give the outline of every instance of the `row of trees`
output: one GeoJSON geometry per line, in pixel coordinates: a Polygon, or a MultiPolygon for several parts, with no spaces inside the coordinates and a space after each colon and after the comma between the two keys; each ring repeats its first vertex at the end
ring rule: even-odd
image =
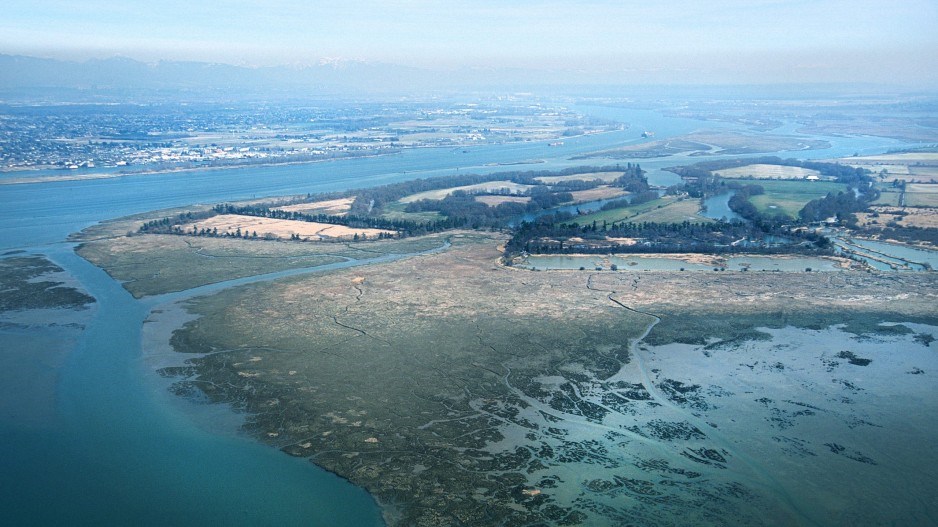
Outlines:
{"type": "Polygon", "coordinates": [[[355,197],[350,213],[363,216],[378,216],[384,212],[383,208],[387,205],[395,202],[406,196],[428,191],[499,181],[510,181],[518,184],[550,187],[537,179],[542,177],[565,176],[598,172],[623,171],[623,176],[630,175],[620,183],[612,183],[621,185],[628,184],[637,176],[642,178],[644,173],[638,165],[627,164],[623,169],[620,165],[599,167],[591,166],[572,167],[558,171],[511,171],[489,174],[468,174],[434,178],[413,180],[349,192],[348,197],[355,197]]]}
{"type": "Polygon", "coordinates": [[[829,242],[825,237],[809,232],[776,226],[768,231],[759,225],[740,222],[693,223],[686,221],[679,223],[665,223],[595,222],[585,225],[547,220],[521,223],[506,246],[506,256],[510,258],[523,252],[536,254],[593,253],[703,252],[714,253],[753,253],[774,254],[781,253],[828,254],[832,251],[829,242]],[[637,243],[625,244],[609,241],[608,238],[634,239],[637,243]]]}

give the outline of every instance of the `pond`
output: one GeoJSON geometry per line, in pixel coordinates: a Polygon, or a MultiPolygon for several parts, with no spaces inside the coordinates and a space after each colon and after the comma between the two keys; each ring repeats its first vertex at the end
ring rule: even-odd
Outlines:
{"type": "Polygon", "coordinates": [[[619,271],[712,271],[717,270],[759,272],[774,272],[837,271],[842,270],[839,260],[818,257],[802,256],[746,255],[723,257],[703,255],[642,255],[530,255],[518,266],[534,270],[594,270],[611,271],[613,265],[619,271]]]}

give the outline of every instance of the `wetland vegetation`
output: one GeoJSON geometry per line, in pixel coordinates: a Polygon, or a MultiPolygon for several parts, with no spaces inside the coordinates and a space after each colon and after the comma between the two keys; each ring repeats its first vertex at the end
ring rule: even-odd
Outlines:
{"type": "MultiPolygon", "coordinates": [[[[287,269],[322,271],[229,288],[152,311],[148,319],[177,354],[159,362],[173,392],[196,403],[229,405],[245,417],[242,431],[293,456],[306,458],[362,487],[378,500],[389,525],[600,524],[631,522],[668,526],[688,521],[689,509],[696,524],[774,522],[851,521],[860,513],[882,518],[882,510],[867,507],[869,493],[890,491],[846,483],[836,507],[801,489],[799,481],[770,469],[762,459],[797,466],[809,458],[817,468],[809,487],[836,485],[826,473],[844,471],[889,485],[901,476],[883,457],[896,455],[896,438],[877,431],[892,426],[889,403],[870,397],[869,387],[916,378],[902,397],[922,397],[936,359],[927,349],[938,327],[934,273],[859,273],[840,262],[842,272],[757,273],[723,264],[721,273],[676,273],[672,271],[536,272],[511,267],[516,255],[539,253],[675,253],[716,266],[723,253],[831,255],[828,237],[790,222],[634,221],[634,217],[687,213],[707,186],[686,185],[631,202],[619,202],[596,214],[624,214],[618,222],[551,212],[513,228],[491,216],[465,212],[509,206],[520,212],[534,202],[543,211],[583,190],[617,185],[632,197],[650,191],[639,166],[630,165],[611,178],[612,167],[421,181],[347,193],[194,207],[155,212],[101,224],[78,235],[79,254],[103,267],[138,298],[287,269]],[[175,227],[223,214],[350,227],[389,227],[381,221],[398,221],[395,234],[378,239],[301,240],[201,232],[175,227]],[[401,228],[409,219],[383,217],[386,209],[405,214],[433,213],[485,229],[401,228]],[[329,264],[373,259],[395,254],[395,261],[329,271],[329,264]],[[785,344],[812,332],[826,346],[785,344]],[[877,437],[878,447],[856,439],[857,426],[877,437]],[[484,203],[476,195],[531,198],[484,203]],[[888,354],[896,345],[908,351],[898,358],[888,354]],[[746,433],[755,439],[745,445],[734,439],[746,433]],[[875,374],[856,377],[856,366],[875,374]],[[781,381],[794,374],[795,388],[781,381]]],[[[915,522],[923,513],[911,506],[903,517],[915,522]]],[[[918,497],[890,495],[905,504],[918,497]]]]}
{"type": "MultiPolygon", "coordinates": [[[[915,523],[926,516],[919,491],[897,493],[905,472],[884,459],[936,461],[927,453],[905,451],[894,433],[897,403],[928,406],[928,374],[938,366],[929,346],[938,330],[934,273],[872,272],[861,264],[831,257],[837,249],[816,219],[833,213],[847,229],[877,195],[866,169],[758,158],[689,167],[680,186],[652,189],[638,164],[435,178],[344,192],[187,207],[138,215],[97,225],[75,236],[79,254],[106,270],[138,298],[294,269],[295,276],[226,288],[151,311],[152,342],[169,343],[175,359],[161,358],[159,370],[176,394],[198,404],[227,404],[245,417],[242,431],[290,455],[306,459],[364,488],[377,499],[389,525],[596,524],[736,524],[849,523],[861,518],[888,518],[870,496],[903,504],[902,519],[915,523]],[[603,266],[614,271],[535,272],[510,265],[537,253],[591,255],[611,261],[633,253],[656,258],[674,255],[720,273],[686,273],[603,266]],[[832,272],[755,273],[751,263],[729,266],[728,254],[758,259],[757,254],[822,257],[832,272]],[[730,189],[746,221],[720,222],[702,215],[702,200],[730,189]],[[231,217],[276,222],[277,232],[249,232],[231,217]],[[780,179],[717,176],[713,170],[730,165],[780,179]],[[585,199],[604,199],[592,212],[569,212],[585,199]],[[207,220],[224,221],[225,229],[198,228],[207,220]],[[808,459],[810,482],[795,476],[808,459]],[[848,482],[830,474],[851,474],[848,482]]],[[[925,442],[928,428],[919,423],[911,434],[925,442]]],[[[915,476],[917,488],[928,488],[928,476],[915,476]]]]}
{"type": "Polygon", "coordinates": [[[841,349],[800,352],[783,344],[769,328],[801,327],[820,332],[837,323],[858,337],[850,352],[878,366],[896,338],[908,349],[889,375],[934,368],[934,356],[921,344],[935,332],[933,276],[929,272],[891,275],[788,273],[767,279],[751,274],[530,273],[497,265],[504,236],[456,231],[449,251],[381,265],[241,287],[187,302],[186,309],[199,316],[171,334],[172,347],[191,359],[161,371],[176,380],[175,393],[197,400],[229,403],[246,415],[245,431],[293,456],[305,457],[367,489],[379,500],[390,525],[601,524],[637,521],[650,525],[685,523],[690,509],[697,524],[723,524],[729,513],[740,525],[771,519],[779,525],[815,518],[853,519],[868,493],[852,485],[843,508],[834,508],[797,490],[801,483],[781,477],[767,478],[756,455],[794,464],[809,458],[825,470],[859,471],[886,481],[899,476],[876,459],[895,445],[895,437],[873,450],[852,438],[857,428],[890,426],[889,420],[853,402],[869,401],[864,382],[837,372],[853,366],[841,349]],[[803,387],[788,392],[763,379],[751,395],[736,384],[768,375],[791,375],[795,370],[803,387]],[[681,352],[685,362],[706,361],[699,371],[722,378],[699,377],[664,351],[677,343],[698,348],[681,352]],[[742,427],[756,441],[744,444],[729,440],[742,427]],[[814,436],[815,415],[835,420],[814,436]],[[784,493],[798,494],[798,507],[778,497],[784,493]],[[906,326],[880,326],[882,320],[904,321],[906,326]],[[740,409],[755,417],[740,421],[740,409]]]}

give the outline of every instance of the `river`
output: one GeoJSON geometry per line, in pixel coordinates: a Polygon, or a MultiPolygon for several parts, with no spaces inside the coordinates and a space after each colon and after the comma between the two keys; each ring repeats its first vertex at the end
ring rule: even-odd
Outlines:
{"type": "MultiPolygon", "coordinates": [[[[24,397],[54,397],[54,413],[41,427],[26,424],[17,415],[0,415],[0,468],[5,473],[0,491],[0,509],[9,524],[121,525],[221,524],[230,525],[380,525],[380,511],[365,492],[303,460],[294,459],[238,435],[215,433],[170,402],[141,355],[141,328],[153,302],[136,301],[114,280],[76,255],[66,236],[102,220],[161,208],[275,195],[326,192],[454,173],[555,169],[585,164],[615,164],[605,160],[571,161],[570,156],[638,141],[642,129],[654,130],[658,139],[705,128],[727,127],[688,119],[666,118],[654,112],[605,107],[580,107],[592,115],[633,123],[628,130],[565,139],[563,145],[551,146],[544,142],[478,146],[465,149],[413,149],[394,155],[298,165],[194,171],[18,185],[0,185],[0,251],[19,250],[45,255],[68,271],[97,300],[86,329],[67,349],[62,363],[54,365],[54,386],[24,384],[24,397]],[[497,166],[536,160],[543,163],[497,166]]],[[[817,158],[884,151],[897,145],[895,141],[875,138],[823,138],[835,144],[832,149],[797,153],[799,157],[817,158]]],[[[675,157],[639,161],[654,184],[672,184],[677,176],[660,169],[698,159],[675,157]]],[[[38,328],[34,334],[3,334],[5,345],[39,348],[44,336],[38,328]]],[[[29,375],[45,357],[39,353],[11,365],[29,375]]]]}

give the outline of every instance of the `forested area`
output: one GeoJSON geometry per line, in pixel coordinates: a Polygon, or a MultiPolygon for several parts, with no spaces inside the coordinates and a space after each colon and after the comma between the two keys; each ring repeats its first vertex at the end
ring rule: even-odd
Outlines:
{"type": "Polygon", "coordinates": [[[738,253],[761,254],[795,253],[802,254],[832,254],[831,246],[825,237],[799,229],[777,227],[768,231],[758,225],[743,222],[721,223],[641,223],[623,222],[582,225],[545,220],[520,225],[506,246],[506,256],[510,258],[523,253],[536,254],[681,253],[705,252],[710,253],[738,253]]]}

